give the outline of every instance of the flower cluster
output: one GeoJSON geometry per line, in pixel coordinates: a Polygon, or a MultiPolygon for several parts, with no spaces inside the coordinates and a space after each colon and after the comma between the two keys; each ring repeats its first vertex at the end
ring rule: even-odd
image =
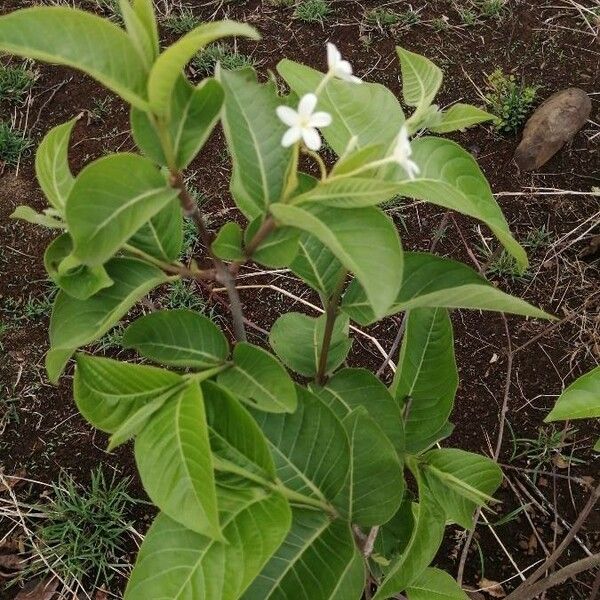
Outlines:
{"type": "MultiPolygon", "coordinates": [[[[327,43],[327,55],[328,71],[315,92],[306,94],[300,99],[297,109],[286,106],[279,106],[276,111],[279,118],[288,128],[282,138],[281,144],[285,147],[289,147],[301,141],[310,151],[318,151],[323,143],[318,129],[331,125],[332,117],[328,112],[316,111],[319,93],[331,79],[335,78],[358,85],[363,83],[361,79],[353,75],[353,70],[351,64],[343,58],[336,46],[331,43],[327,43]]],[[[399,133],[395,146],[390,156],[378,163],[383,164],[395,162],[404,169],[410,179],[414,179],[420,172],[419,166],[411,159],[412,149],[407,127],[403,126],[399,133]]]]}

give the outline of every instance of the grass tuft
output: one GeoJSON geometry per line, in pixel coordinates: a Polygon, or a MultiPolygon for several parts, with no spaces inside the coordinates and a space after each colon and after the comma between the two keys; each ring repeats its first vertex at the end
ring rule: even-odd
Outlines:
{"type": "Polygon", "coordinates": [[[37,77],[37,73],[27,68],[26,64],[17,67],[5,66],[0,66],[0,102],[5,102],[14,106],[19,106],[24,102],[25,98],[31,89],[37,77]]]}
{"type": "Polygon", "coordinates": [[[244,54],[238,52],[230,48],[227,44],[221,43],[216,43],[209,46],[199,53],[191,62],[192,69],[200,76],[204,77],[213,75],[216,66],[218,62],[224,70],[235,70],[243,68],[247,66],[251,66],[255,63],[252,58],[244,54]]]}
{"type": "Polygon", "coordinates": [[[163,19],[163,26],[170,32],[181,35],[187,33],[197,27],[201,22],[194,14],[190,8],[184,8],[178,12],[172,12],[163,19]]]}
{"type": "Polygon", "coordinates": [[[32,141],[20,131],[16,129],[8,122],[0,121],[0,162],[7,166],[16,166],[22,156],[32,145],[32,141]]]}
{"type": "Polygon", "coordinates": [[[332,11],[330,4],[327,0],[303,0],[297,4],[294,14],[294,17],[299,20],[309,23],[313,23],[318,22],[322,23],[327,17],[331,15],[332,11]]]}

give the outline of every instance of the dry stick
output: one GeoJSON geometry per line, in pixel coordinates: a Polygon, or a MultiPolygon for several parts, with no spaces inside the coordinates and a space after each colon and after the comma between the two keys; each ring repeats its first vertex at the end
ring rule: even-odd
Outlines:
{"type": "Polygon", "coordinates": [[[215,265],[216,273],[216,278],[225,288],[229,298],[230,304],[229,308],[232,315],[234,334],[237,341],[247,341],[244,323],[244,317],[240,297],[235,285],[234,277],[223,261],[214,254],[211,249],[212,236],[206,227],[199,207],[187,189],[181,171],[171,172],[171,184],[180,191],[179,198],[186,215],[192,218],[207,252],[215,265]]]}
{"type": "MultiPolygon", "coordinates": [[[[575,522],[561,543],[556,549],[538,569],[528,577],[526,581],[507,597],[506,600],[523,600],[534,597],[523,593],[533,588],[535,583],[559,560],[578,532],[584,524],[592,510],[600,498],[600,483],[594,490],[575,522]]],[[[546,582],[570,567],[565,567],[550,577],[546,578],[546,582]]],[[[583,560],[589,560],[595,556],[597,561],[600,555],[595,555],[583,560]]],[[[570,576],[576,574],[581,571],[574,571],[570,576]]],[[[544,587],[538,593],[550,588],[544,587]]]]}
{"type": "Polygon", "coordinates": [[[589,600],[599,600],[600,598],[600,570],[599,570],[594,580],[589,600]]]}
{"type": "Polygon", "coordinates": [[[523,583],[519,588],[507,596],[504,600],[532,600],[542,593],[562,583],[580,573],[591,569],[600,565],[600,553],[574,562],[554,573],[540,582],[532,585],[527,585],[527,582],[523,583]]]}

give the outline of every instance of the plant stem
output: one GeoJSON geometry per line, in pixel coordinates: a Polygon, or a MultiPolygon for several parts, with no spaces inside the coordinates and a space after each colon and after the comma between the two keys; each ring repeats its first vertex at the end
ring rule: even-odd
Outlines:
{"type": "Polygon", "coordinates": [[[253,254],[264,240],[268,237],[269,234],[275,230],[276,226],[276,221],[272,216],[268,216],[257,231],[245,248],[245,255],[247,258],[251,258],[253,254]]]}
{"type": "Polygon", "coordinates": [[[221,259],[214,255],[211,249],[212,236],[206,227],[202,214],[197,204],[187,189],[182,173],[177,170],[171,170],[171,183],[173,187],[179,190],[179,198],[185,214],[193,219],[199,234],[200,238],[215,266],[216,278],[225,288],[229,298],[235,337],[237,341],[246,341],[246,336],[242,306],[239,294],[236,288],[233,275],[221,259]]]}
{"type": "Polygon", "coordinates": [[[328,356],[331,344],[333,331],[338,312],[338,308],[344,287],[347,271],[344,269],[336,288],[332,295],[324,307],[325,309],[326,321],[319,359],[318,369],[315,380],[318,385],[324,385],[326,378],[328,356]]]}
{"type": "Polygon", "coordinates": [[[537,597],[543,592],[562,583],[580,573],[588,570],[600,565],[600,553],[579,560],[574,562],[545,578],[541,581],[532,585],[526,586],[527,581],[522,584],[514,591],[505,598],[505,600],[532,600],[537,597]]]}
{"type": "MultiPolygon", "coordinates": [[[[575,522],[561,543],[551,555],[513,592],[505,600],[525,600],[533,597],[548,588],[543,588],[533,595],[529,595],[529,591],[536,588],[535,583],[559,560],[578,532],[585,523],[592,510],[600,498],[600,483],[594,490],[575,522]]],[[[543,585],[555,576],[569,568],[565,567],[552,576],[545,579],[540,585],[543,585]]],[[[581,569],[567,576],[569,577],[585,569],[581,569]]],[[[595,555],[596,559],[600,564],[600,555],[595,555]]],[[[553,585],[560,583],[559,581],[553,585]]]]}

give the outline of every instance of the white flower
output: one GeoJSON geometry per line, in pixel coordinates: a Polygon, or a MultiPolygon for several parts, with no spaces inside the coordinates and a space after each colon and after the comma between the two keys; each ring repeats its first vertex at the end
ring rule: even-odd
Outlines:
{"type": "Polygon", "coordinates": [[[403,126],[398,136],[395,147],[392,153],[392,160],[400,165],[407,173],[410,179],[414,179],[420,172],[420,168],[414,161],[409,158],[412,156],[412,149],[408,132],[406,126],[403,126]]]}
{"type": "Polygon", "coordinates": [[[327,43],[327,52],[328,70],[336,77],[343,80],[358,84],[362,84],[363,83],[361,79],[353,75],[353,70],[351,64],[347,61],[342,59],[342,55],[334,44],[330,43],[327,43]]]}
{"type": "Polygon", "coordinates": [[[279,106],[277,109],[277,114],[281,121],[289,127],[283,137],[281,142],[284,147],[289,147],[302,139],[306,145],[310,150],[317,151],[321,146],[321,138],[319,133],[316,128],[321,127],[325,127],[331,124],[332,118],[330,114],[325,112],[314,112],[317,104],[317,95],[310,93],[302,97],[296,110],[286,106],[279,106]]]}

